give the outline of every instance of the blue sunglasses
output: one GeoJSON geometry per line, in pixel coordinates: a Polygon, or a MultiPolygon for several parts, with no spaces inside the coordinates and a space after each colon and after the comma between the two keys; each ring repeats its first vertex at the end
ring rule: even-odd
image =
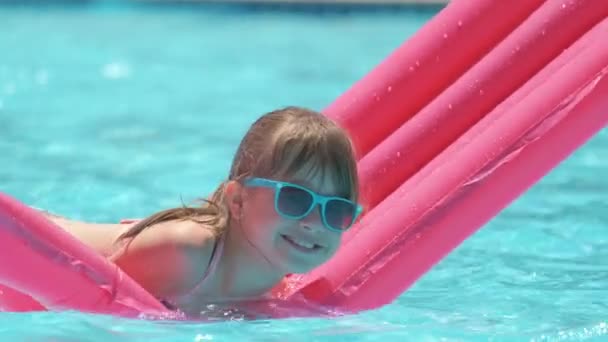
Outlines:
{"type": "Polygon", "coordinates": [[[286,182],[260,178],[249,178],[244,181],[244,185],[254,187],[264,187],[271,188],[275,190],[274,202],[275,210],[282,216],[289,219],[299,220],[309,215],[316,206],[319,205],[321,216],[324,226],[333,231],[339,232],[343,232],[350,228],[362,211],[362,207],[354,202],[340,197],[326,196],[318,194],[309,189],[299,185],[286,182]]]}

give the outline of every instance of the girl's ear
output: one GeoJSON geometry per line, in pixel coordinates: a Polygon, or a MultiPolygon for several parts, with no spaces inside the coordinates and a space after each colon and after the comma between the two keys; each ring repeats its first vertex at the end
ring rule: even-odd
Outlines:
{"type": "Polygon", "coordinates": [[[225,197],[231,217],[236,218],[241,217],[242,212],[243,200],[244,193],[243,192],[243,185],[236,181],[232,180],[226,183],[225,188],[225,197]]]}

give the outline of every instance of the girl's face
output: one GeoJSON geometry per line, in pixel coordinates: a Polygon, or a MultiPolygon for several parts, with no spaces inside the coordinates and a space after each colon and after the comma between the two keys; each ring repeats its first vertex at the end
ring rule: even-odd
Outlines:
{"type": "MultiPolygon", "coordinates": [[[[322,264],[333,256],[340,244],[341,238],[341,233],[326,228],[323,223],[318,205],[304,218],[297,220],[283,217],[275,210],[275,189],[266,187],[244,187],[241,216],[239,221],[245,237],[254,248],[271,264],[285,273],[305,273],[322,264]]],[[[337,188],[330,177],[323,177],[321,172],[311,176],[302,171],[301,174],[288,179],[277,179],[302,186],[322,195],[339,196],[337,188]]]]}

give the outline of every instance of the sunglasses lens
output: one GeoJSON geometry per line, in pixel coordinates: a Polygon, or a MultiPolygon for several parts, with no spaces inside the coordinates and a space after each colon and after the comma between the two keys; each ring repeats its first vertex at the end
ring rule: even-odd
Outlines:
{"type": "Polygon", "coordinates": [[[346,230],[352,225],[356,210],[356,206],[354,203],[344,200],[332,199],[326,203],[325,212],[325,217],[327,222],[332,228],[340,230],[346,230]]]}
{"type": "Polygon", "coordinates": [[[313,196],[308,192],[296,187],[289,186],[285,186],[280,189],[277,203],[278,209],[282,214],[293,217],[299,217],[305,214],[311,207],[313,203],[313,196]]]}

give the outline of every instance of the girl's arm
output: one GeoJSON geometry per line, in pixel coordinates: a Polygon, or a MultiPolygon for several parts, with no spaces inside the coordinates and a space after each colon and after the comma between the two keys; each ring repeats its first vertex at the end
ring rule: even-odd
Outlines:
{"type": "Polygon", "coordinates": [[[119,248],[111,258],[116,264],[152,294],[161,299],[178,295],[188,292],[195,287],[207,269],[212,253],[215,242],[215,238],[210,229],[202,226],[198,223],[190,221],[165,221],[147,228],[131,240],[124,240],[119,248]]]}
{"type": "Polygon", "coordinates": [[[38,209],[46,218],[75,237],[83,243],[96,251],[106,257],[111,256],[116,248],[115,240],[126,229],[132,225],[125,224],[107,224],[91,223],[73,220],[42,210],[38,209]]]}
{"type": "Polygon", "coordinates": [[[169,221],[160,223],[147,228],[134,238],[117,241],[118,237],[134,224],[100,224],[72,220],[47,212],[41,211],[45,217],[74,236],[79,240],[113,262],[150,293],[161,299],[187,292],[195,286],[205,272],[211,256],[215,240],[211,230],[191,221],[169,221]]]}

